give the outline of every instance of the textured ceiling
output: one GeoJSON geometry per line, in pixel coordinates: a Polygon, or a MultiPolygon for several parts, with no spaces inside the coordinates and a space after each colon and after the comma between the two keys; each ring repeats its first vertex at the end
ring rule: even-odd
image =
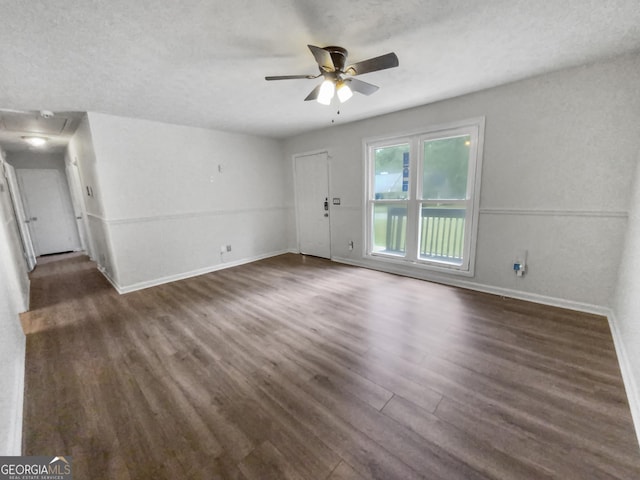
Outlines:
{"type": "Polygon", "coordinates": [[[526,77],[640,49],[640,10],[637,0],[415,0],[323,0],[235,0],[103,0],[0,0],[0,109],[71,111],[90,111],[283,138],[304,131],[391,112],[502,84],[526,77]],[[317,67],[306,45],[341,45],[349,50],[351,62],[394,51],[399,57],[400,67],[359,77],[382,88],[370,97],[356,95],[339,109],[302,101],[319,80],[264,81],[264,75],[317,73],[317,67]]]}

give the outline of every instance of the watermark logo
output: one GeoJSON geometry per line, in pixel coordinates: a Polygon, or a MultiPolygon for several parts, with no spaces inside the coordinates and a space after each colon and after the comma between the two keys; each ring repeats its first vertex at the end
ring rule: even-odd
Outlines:
{"type": "Polygon", "coordinates": [[[16,456],[14,457],[0,457],[0,480],[72,480],[72,466],[71,457],[67,456],[16,456]]]}

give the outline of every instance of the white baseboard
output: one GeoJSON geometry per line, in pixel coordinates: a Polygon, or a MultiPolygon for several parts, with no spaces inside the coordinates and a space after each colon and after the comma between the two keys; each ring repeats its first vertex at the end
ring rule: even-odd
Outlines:
{"type": "Polygon", "coordinates": [[[98,264],[97,263],[97,268],[99,271],[108,281],[118,293],[122,293],[124,292],[120,292],[121,288],[113,278],[109,275],[104,267],[98,264]]]}
{"type": "Polygon", "coordinates": [[[28,311],[30,307],[30,296],[31,284],[31,280],[29,277],[27,280],[26,287],[26,291],[23,296],[21,304],[19,307],[19,313],[23,313],[28,311]]]}
{"type": "Polygon", "coordinates": [[[608,308],[596,305],[568,300],[560,298],[531,293],[500,287],[482,284],[456,278],[430,277],[428,273],[422,272],[415,274],[402,269],[395,269],[386,265],[380,266],[357,260],[339,257],[333,257],[332,260],[336,262],[409,277],[432,282],[511,298],[588,313],[607,316],[609,312],[608,308]]]}
{"type": "Polygon", "coordinates": [[[618,322],[614,312],[610,310],[607,316],[623,380],[632,416],[638,443],[640,446],[640,392],[639,387],[635,380],[624,343],[618,327],[618,322]]]}
{"type": "Polygon", "coordinates": [[[282,250],[245,258],[238,260],[226,262],[196,270],[159,278],[124,286],[118,285],[104,270],[99,267],[99,269],[119,294],[123,294],[185,279],[233,267],[284,254],[289,253],[288,250],[282,250]]]}

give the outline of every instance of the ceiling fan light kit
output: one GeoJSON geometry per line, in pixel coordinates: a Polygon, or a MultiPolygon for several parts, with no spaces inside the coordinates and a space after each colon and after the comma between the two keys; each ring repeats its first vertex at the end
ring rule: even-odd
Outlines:
{"type": "Polygon", "coordinates": [[[318,103],[325,105],[330,105],[332,99],[335,93],[335,84],[330,79],[326,79],[322,82],[317,98],[318,103]]]}
{"type": "Polygon", "coordinates": [[[370,95],[376,92],[380,87],[352,77],[399,66],[398,57],[393,52],[345,66],[348,53],[346,49],[336,46],[320,47],[307,45],[316,60],[320,73],[316,75],[299,75],[267,76],[264,80],[316,79],[314,78],[324,77],[324,81],[310,92],[305,101],[315,100],[320,104],[329,105],[336,94],[340,102],[344,103],[352,97],[354,91],[366,95],[370,95]]]}
{"type": "Polygon", "coordinates": [[[343,80],[338,83],[336,90],[338,98],[341,103],[343,103],[350,99],[353,95],[352,91],[348,84],[347,85],[348,80],[343,80]]]}

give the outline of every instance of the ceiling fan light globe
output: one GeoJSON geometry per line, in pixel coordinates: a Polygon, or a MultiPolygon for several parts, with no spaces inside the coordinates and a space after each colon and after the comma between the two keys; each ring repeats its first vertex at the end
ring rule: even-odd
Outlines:
{"type": "Polygon", "coordinates": [[[337,90],[337,95],[339,99],[340,102],[343,103],[349,100],[353,95],[353,93],[351,89],[346,82],[342,82],[338,85],[337,90]]]}
{"type": "Polygon", "coordinates": [[[318,103],[325,105],[330,105],[332,99],[335,93],[335,87],[334,83],[330,80],[324,80],[321,85],[319,93],[317,99],[318,103]]]}

